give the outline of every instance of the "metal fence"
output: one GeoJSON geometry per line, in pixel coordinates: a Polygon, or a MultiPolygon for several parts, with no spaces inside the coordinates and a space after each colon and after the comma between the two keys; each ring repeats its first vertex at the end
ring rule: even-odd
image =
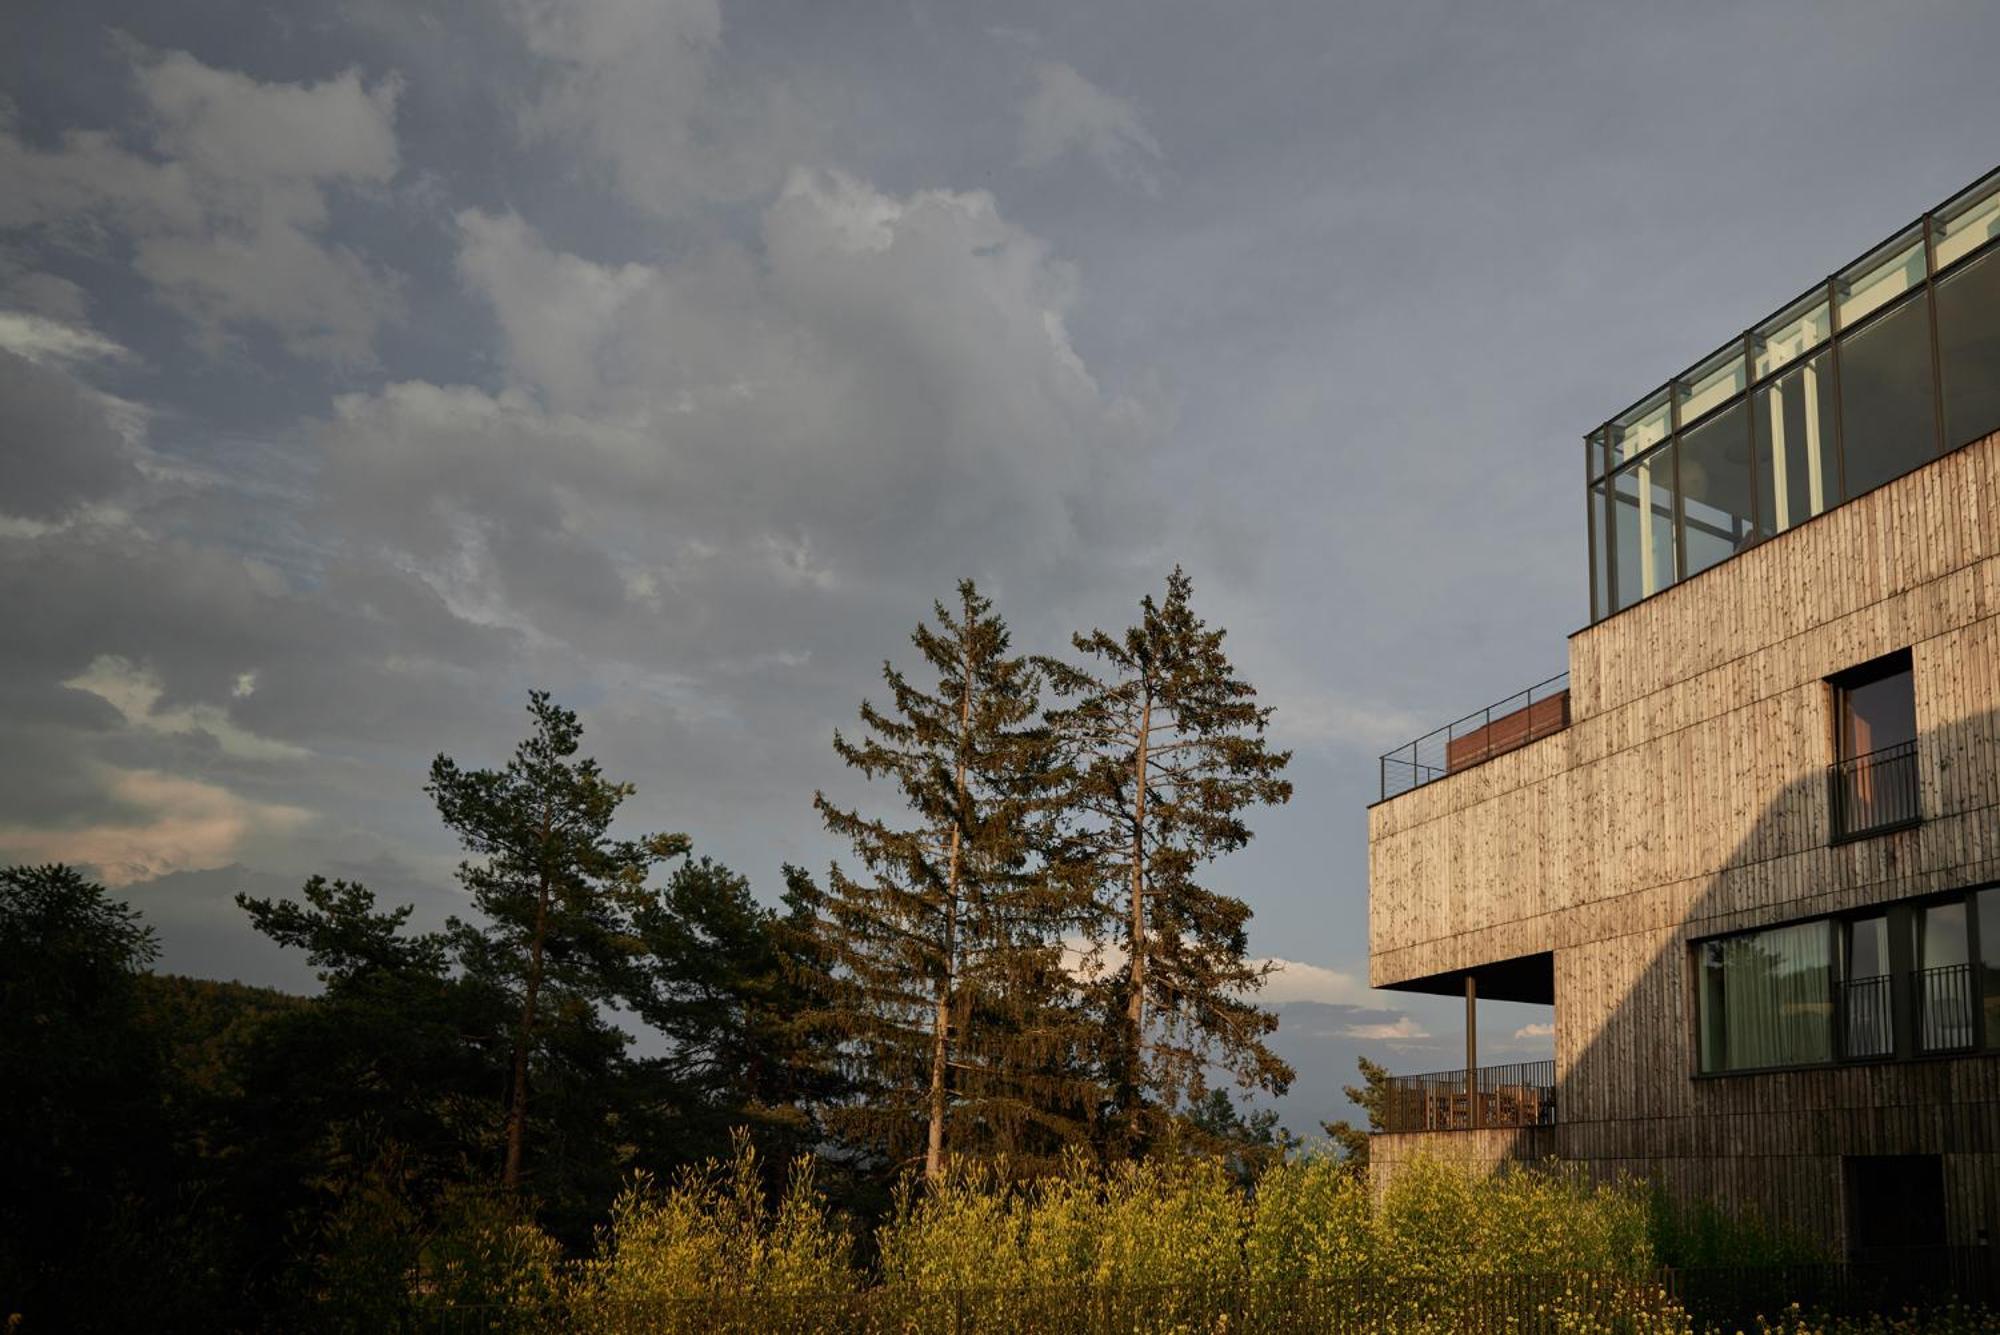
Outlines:
{"type": "Polygon", "coordinates": [[[1557,1119],[1554,1060],[1474,1068],[1470,1082],[1464,1069],[1387,1078],[1381,1109],[1382,1129],[1392,1132],[1463,1130],[1485,1127],[1525,1127],[1553,1125],[1557,1119]]]}
{"type": "Polygon", "coordinates": [[[1380,793],[1384,800],[1490,759],[1566,728],[1570,721],[1568,676],[1565,672],[1436,730],[1380,757],[1380,793]]]}
{"type": "Polygon", "coordinates": [[[1836,982],[1836,1012],[1840,1020],[1842,1055],[1849,1058],[1864,1058],[1890,1055],[1894,1049],[1893,1000],[1893,975],[1879,975],[1836,982]]]}
{"type": "MultiPolygon", "coordinates": [[[[2000,1298],[1991,1248],[1922,1248],[1872,1262],[1598,1272],[1392,1274],[1256,1283],[1216,1277],[1161,1285],[1060,1284],[1036,1287],[943,1289],[888,1285],[846,1292],[781,1295],[724,1291],[689,1298],[443,1307],[419,1310],[410,1329],[436,1335],[534,1335],[571,1331],[624,1335],[740,1335],[776,1331],[816,1335],[963,1335],[1030,1330],[1057,1335],[1089,1335],[1176,1330],[1259,1331],[1288,1335],[1352,1332],[1514,1332],[1529,1335],[1586,1329],[1631,1329],[1637,1315],[1684,1310],[1697,1331],[1757,1329],[1758,1317],[1777,1318],[1794,1302],[1808,1315],[1866,1317],[1910,1308],[1934,1312],[1951,1304],[1988,1310],[2000,1298]]],[[[1995,1317],[1970,1316],[1950,1329],[2000,1329],[1995,1317]]]]}
{"type": "Polygon", "coordinates": [[[1972,1047],[1974,1043],[1974,1008],[1977,1004],[1975,971],[1970,964],[1955,964],[1916,971],[1911,977],[1919,1049],[1924,1052],[1940,1052],[1972,1047]]]}
{"type": "Polygon", "coordinates": [[[1918,795],[1917,743],[1912,741],[1840,761],[1828,768],[1832,839],[1838,842],[1913,824],[1919,820],[1918,795]]]}

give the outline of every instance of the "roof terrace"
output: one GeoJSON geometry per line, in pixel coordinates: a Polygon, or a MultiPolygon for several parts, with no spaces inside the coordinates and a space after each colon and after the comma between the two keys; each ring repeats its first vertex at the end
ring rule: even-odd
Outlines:
{"type": "Polygon", "coordinates": [[[1585,452],[1592,622],[1609,617],[1760,542],[2000,429],[2000,173],[1996,170],[1588,434],[1585,452]]]}

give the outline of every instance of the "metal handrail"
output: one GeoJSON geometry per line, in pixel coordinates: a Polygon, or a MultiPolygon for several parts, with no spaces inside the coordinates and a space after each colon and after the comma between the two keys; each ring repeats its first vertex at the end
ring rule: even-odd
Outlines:
{"type": "Polygon", "coordinates": [[[1465,1069],[1404,1076],[1389,1076],[1385,1082],[1379,1118],[1384,1131],[1399,1132],[1542,1126],[1556,1124],[1555,1063],[1551,1058],[1538,1061],[1474,1068],[1469,1075],[1465,1069]]]}
{"type": "Polygon", "coordinates": [[[1832,841],[1839,842],[1914,824],[1919,821],[1917,743],[1913,740],[1842,760],[1828,767],[1829,810],[1832,841]]]}
{"type": "Polygon", "coordinates": [[[1928,1053],[1971,1048],[1975,1042],[1974,1008],[1976,1004],[1974,967],[1966,962],[1914,971],[1910,978],[1919,1050],[1928,1053]]]}
{"type": "Polygon", "coordinates": [[[1513,750],[1566,728],[1570,722],[1568,675],[1566,671],[1475,712],[1380,756],[1379,770],[1381,799],[1385,800],[1513,750]]]}

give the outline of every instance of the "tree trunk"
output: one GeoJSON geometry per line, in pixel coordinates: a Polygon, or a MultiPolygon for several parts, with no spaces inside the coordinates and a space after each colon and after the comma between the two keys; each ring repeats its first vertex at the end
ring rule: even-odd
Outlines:
{"type": "Polygon", "coordinates": [[[1135,799],[1131,849],[1130,932],[1128,967],[1128,1072],[1123,1095],[1127,1113],[1137,1107],[1142,1055],[1145,1012],[1146,944],[1144,896],[1144,834],[1147,806],[1148,756],[1152,699],[1149,692],[1144,701],[1138,729],[1134,771],[1135,799]]]}
{"type": "Polygon", "coordinates": [[[539,989],[541,983],[550,887],[546,871],[540,882],[534,933],[531,942],[529,967],[525,981],[523,1005],[513,1047],[512,1091],[506,1133],[506,1153],[502,1186],[509,1191],[517,1190],[521,1180],[528,1090],[528,1069],[531,1038],[539,989]]]}
{"type": "Polygon", "coordinates": [[[966,790],[966,751],[968,743],[972,665],[969,638],[970,604],[966,604],[961,621],[962,677],[961,705],[955,779],[956,808],[951,832],[945,908],[944,970],[937,989],[931,1076],[928,1140],[925,1168],[926,1182],[935,1182],[942,1173],[950,1048],[950,1013],[953,985],[956,975],[955,934],[960,875],[961,844],[966,790]]]}

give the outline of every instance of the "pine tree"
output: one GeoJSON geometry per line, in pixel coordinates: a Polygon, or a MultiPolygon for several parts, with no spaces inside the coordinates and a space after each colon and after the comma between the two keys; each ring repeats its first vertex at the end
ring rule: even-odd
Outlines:
{"type": "Polygon", "coordinates": [[[1389,1093],[1387,1069],[1364,1056],[1358,1056],[1357,1065],[1364,1084],[1343,1086],[1343,1094],[1365,1112],[1367,1129],[1358,1128],[1346,1119],[1321,1121],[1321,1130],[1340,1151],[1342,1163],[1365,1175],[1370,1161],[1370,1133],[1385,1130],[1385,1110],[1389,1093]]]}
{"type": "Polygon", "coordinates": [[[820,904],[821,949],[831,979],[829,1023],[837,1030],[863,1087],[830,1117],[836,1131],[900,1157],[921,1137],[925,1175],[935,1179],[947,1153],[1004,1151],[1027,1158],[1081,1138],[1092,1093],[1078,1082],[1068,1052],[1077,1032],[1073,979],[1062,967],[1061,933],[1079,925],[1083,911],[1066,884],[1046,875],[1037,854],[1046,815],[1050,743],[1040,724],[1039,676],[1026,658],[1011,655],[1008,628],[971,581],[962,581],[956,609],[935,605],[935,625],[919,625],[911,639],[936,682],[926,690],[885,662],[890,708],[862,704],[863,739],[834,738],[838,755],[867,778],[892,780],[909,812],[906,824],[841,808],[819,793],[814,801],[830,831],[850,841],[866,874],[851,876],[835,866],[820,904]]]}
{"type": "Polygon", "coordinates": [[[1253,835],[1243,815],[1253,806],[1288,802],[1292,785],[1281,777],[1291,753],[1270,750],[1263,735],[1272,710],[1256,703],[1254,687],[1237,677],[1223,649],[1224,631],[1208,629],[1190,607],[1191,581],[1178,566],[1169,577],[1164,602],[1143,598],[1140,622],[1118,638],[1099,630],[1072,640],[1088,666],[1041,660],[1051,686],[1068,704],[1051,716],[1072,777],[1066,802],[1083,822],[1072,834],[1067,858],[1096,883],[1106,905],[1105,943],[1123,963],[1101,981],[1098,998],[1122,1148],[1133,1149],[1145,1135],[1149,1109],[1172,1109],[1205,1096],[1207,1072],[1219,1066],[1245,1085],[1282,1093],[1293,1074],[1264,1042],[1277,1020],[1248,999],[1268,970],[1247,958],[1248,905],[1197,880],[1204,865],[1247,844],[1253,835]]]}
{"type": "Polygon", "coordinates": [[[575,760],[583,731],[574,712],[553,704],[547,691],[531,691],[529,709],[535,728],[503,769],[463,771],[446,755],[435,758],[427,787],[443,820],[479,860],[461,863],[457,873],[486,925],[450,924],[460,963],[473,980],[501,988],[515,999],[502,1183],[510,1191],[522,1185],[531,1077],[536,1066],[562,1066],[581,1076],[618,1058],[628,1041],[602,1019],[601,1006],[643,990],[631,917],[652,902],[644,880],[654,863],[685,853],[689,842],[682,835],[656,835],[634,841],[611,839],[609,824],[634,787],[606,779],[594,759],[575,760]]]}

